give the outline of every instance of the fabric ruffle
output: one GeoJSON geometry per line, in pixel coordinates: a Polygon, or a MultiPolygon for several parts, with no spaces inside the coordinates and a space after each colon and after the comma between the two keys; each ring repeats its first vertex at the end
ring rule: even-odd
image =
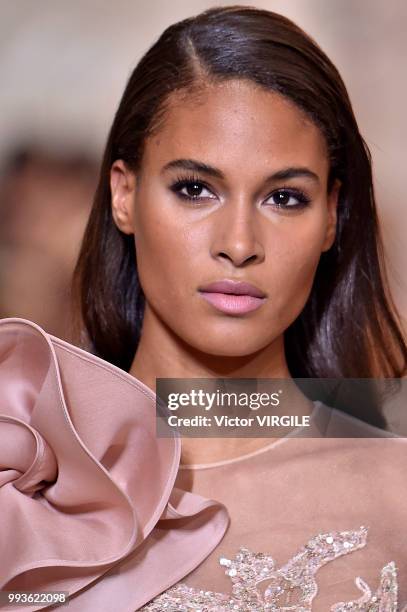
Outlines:
{"type": "MultiPolygon", "coordinates": [[[[174,488],[180,457],[180,438],[156,438],[155,394],[141,382],[111,364],[50,335],[32,322],[22,319],[2,319],[0,327],[0,590],[51,591],[69,591],[69,612],[105,611],[132,612],[181,579],[207,557],[223,537],[229,522],[226,508],[218,502],[174,488]]],[[[45,609],[45,605],[30,605],[19,609],[34,610],[45,609]]]]}

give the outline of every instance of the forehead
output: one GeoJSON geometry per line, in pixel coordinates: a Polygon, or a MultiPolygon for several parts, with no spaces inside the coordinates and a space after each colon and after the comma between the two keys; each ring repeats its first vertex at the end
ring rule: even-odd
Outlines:
{"type": "Polygon", "coordinates": [[[224,172],[257,168],[259,172],[272,166],[312,166],[316,171],[323,172],[328,166],[326,143],[320,130],[299,107],[278,93],[266,90],[247,81],[233,80],[206,86],[196,93],[178,92],[171,95],[164,119],[157,132],[146,141],[144,160],[147,164],[164,164],[171,159],[187,157],[204,161],[222,168],[224,172]]]}

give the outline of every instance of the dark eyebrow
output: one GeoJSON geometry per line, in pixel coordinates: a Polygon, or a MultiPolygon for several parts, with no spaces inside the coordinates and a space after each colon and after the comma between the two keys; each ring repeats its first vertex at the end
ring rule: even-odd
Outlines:
{"type": "MultiPolygon", "coordinates": [[[[162,169],[163,172],[169,169],[178,168],[200,172],[219,179],[224,179],[225,177],[222,171],[205,163],[190,159],[177,159],[167,163],[162,169]]],[[[304,177],[309,178],[319,183],[319,178],[316,173],[305,167],[289,167],[278,171],[269,176],[265,180],[265,182],[280,180],[286,180],[298,177],[304,177]]]]}
{"type": "Polygon", "coordinates": [[[162,168],[162,172],[163,172],[169,169],[178,168],[200,172],[207,174],[216,178],[223,179],[225,178],[223,173],[219,170],[207,164],[191,159],[177,159],[168,163],[162,168]]]}
{"type": "Polygon", "coordinates": [[[291,167],[278,171],[267,178],[266,181],[275,180],[287,180],[293,178],[300,177],[304,177],[309,178],[319,183],[319,177],[316,173],[305,167],[291,167]]]}

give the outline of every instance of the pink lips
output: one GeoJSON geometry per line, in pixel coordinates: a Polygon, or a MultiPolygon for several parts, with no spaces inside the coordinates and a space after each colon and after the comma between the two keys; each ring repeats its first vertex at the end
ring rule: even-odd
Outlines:
{"type": "Polygon", "coordinates": [[[203,298],[220,311],[231,314],[244,314],[253,311],[260,307],[266,298],[266,294],[250,283],[225,279],[225,280],[215,282],[200,288],[199,291],[203,298]]]}

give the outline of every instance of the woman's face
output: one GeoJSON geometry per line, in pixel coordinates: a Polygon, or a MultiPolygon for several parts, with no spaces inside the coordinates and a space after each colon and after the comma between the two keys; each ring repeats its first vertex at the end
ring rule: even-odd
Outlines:
{"type": "Polygon", "coordinates": [[[173,94],[165,120],[158,132],[147,140],[140,171],[135,175],[119,161],[114,164],[111,175],[113,214],[118,227],[127,234],[134,234],[139,277],[146,299],[146,317],[196,349],[214,355],[242,356],[258,351],[276,340],[299,315],[307,301],[320,256],[334,241],[338,184],[328,195],[327,184],[329,166],[324,138],[318,128],[292,103],[278,94],[266,91],[246,81],[233,80],[225,83],[208,86],[199,97],[173,94]],[[264,297],[248,297],[246,287],[240,297],[224,294],[225,288],[213,287],[203,292],[211,283],[225,280],[241,281],[255,286],[264,297]]]}

